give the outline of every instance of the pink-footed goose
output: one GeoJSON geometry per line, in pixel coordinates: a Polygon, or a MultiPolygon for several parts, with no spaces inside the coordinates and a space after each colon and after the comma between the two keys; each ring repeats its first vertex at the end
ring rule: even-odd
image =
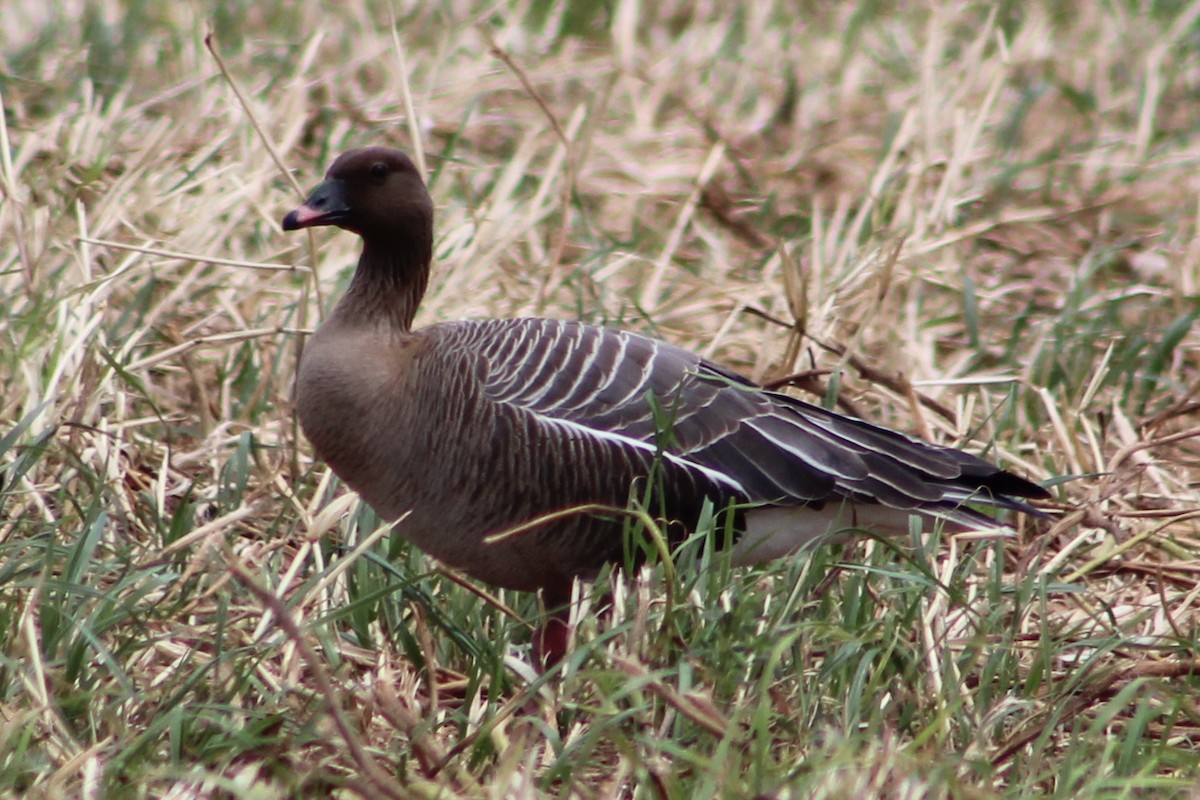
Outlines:
{"type": "Polygon", "coordinates": [[[542,592],[552,616],[534,637],[536,663],[552,664],[568,646],[564,612],[574,579],[594,576],[604,563],[623,559],[622,517],[616,513],[574,512],[490,543],[484,540],[545,515],[587,505],[623,509],[648,480],[655,481],[655,512],[672,521],[672,536],[692,529],[706,500],[735,514],[741,535],[732,558],[739,563],[778,557],[845,528],[904,533],[912,513],[957,527],[996,527],[996,521],[966,503],[1032,512],[1019,498],[1045,498],[1045,489],[963,451],[935,445],[768,390],[681,348],[633,333],[574,322],[532,318],[449,322],[412,330],[412,322],[427,285],[433,246],[433,202],[413,162],[399,150],[374,146],[342,154],[306,202],[283,219],[284,231],[331,224],[360,235],[364,247],[348,291],[305,346],[296,389],[298,420],[319,456],[385,520],[402,519],[395,531],[438,559],[496,587],[542,592]]]}

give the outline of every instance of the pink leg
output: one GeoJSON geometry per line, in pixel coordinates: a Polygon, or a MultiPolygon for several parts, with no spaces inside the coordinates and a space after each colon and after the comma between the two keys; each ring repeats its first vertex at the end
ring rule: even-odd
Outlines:
{"type": "Polygon", "coordinates": [[[569,621],[570,608],[565,603],[552,607],[543,624],[534,630],[532,644],[532,657],[535,668],[542,672],[549,670],[563,658],[568,651],[572,632],[569,621]]]}

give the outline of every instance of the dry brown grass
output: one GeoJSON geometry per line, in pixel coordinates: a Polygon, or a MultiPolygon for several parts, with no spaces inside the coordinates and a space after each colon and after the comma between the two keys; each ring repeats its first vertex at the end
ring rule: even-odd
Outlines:
{"type": "Polygon", "coordinates": [[[1181,792],[1196,773],[1196,605],[1200,592],[1200,341],[1194,323],[1200,291],[1200,127],[1193,112],[1200,87],[1199,5],[1137,14],[1124,5],[987,7],[950,4],[891,11],[864,5],[756,3],[735,14],[717,3],[620,1],[608,9],[534,1],[492,5],[463,1],[398,8],[350,8],[309,3],[199,15],[196,7],[101,3],[66,11],[18,1],[0,25],[5,130],[0,131],[0,421],[0,732],[0,777],[11,796],[319,796],[329,791],[450,797],[967,796],[1181,792]],[[523,646],[528,598],[478,598],[395,543],[309,456],[287,405],[300,333],[313,327],[357,259],[355,237],[318,233],[305,244],[277,229],[298,193],[270,158],[268,142],[307,188],[341,149],[384,142],[425,154],[438,211],[437,268],[418,321],[534,314],[603,321],[657,334],[765,381],[817,369],[800,383],[882,423],[973,449],[1057,489],[1057,522],[1028,524],[1006,545],[951,540],[912,564],[876,545],[688,587],[672,609],[653,573],[619,587],[612,619],[585,621],[590,647],[561,680],[532,680],[523,646]],[[879,663],[838,647],[899,631],[879,663]],[[211,24],[228,78],[203,45],[211,24]],[[679,641],[655,633],[666,618],[679,641]]]}

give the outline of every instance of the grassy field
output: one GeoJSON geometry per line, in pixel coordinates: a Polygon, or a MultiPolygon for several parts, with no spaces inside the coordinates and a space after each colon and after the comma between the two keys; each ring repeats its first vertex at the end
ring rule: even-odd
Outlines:
{"type": "Polygon", "coordinates": [[[849,798],[1200,797],[1200,57],[1200,3],[917,4],[768,2],[567,2],[226,3],[89,2],[63,5],[14,0],[0,24],[0,795],[7,797],[849,798]],[[789,562],[738,571],[703,542],[630,578],[606,575],[614,610],[602,616],[584,586],[576,651],[559,670],[538,678],[528,664],[536,599],[474,585],[415,553],[340,486],[299,437],[289,400],[298,347],[348,281],[358,244],[349,234],[282,235],[278,222],[342,149],[388,143],[423,155],[438,210],[435,276],[418,321],[537,314],[621,325],[697,349],[725,365],[902,430],[976,451],[1055,490],[1051,521],[1019,520],[1012,538],[930,537],[822,548],[789,562]]]}

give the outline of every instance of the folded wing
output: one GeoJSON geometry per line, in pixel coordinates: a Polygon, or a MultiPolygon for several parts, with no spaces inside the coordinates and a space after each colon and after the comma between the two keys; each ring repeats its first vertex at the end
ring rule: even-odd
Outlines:
{"type": "Polygon", "coordinates": [[[722,476],[740,500],[772,506],[822,508],[829,503],[879,505],[903,511],[917,511],[969,523],[986,523],[991,518],[964,507],[967,502],[1032,512],[1019,498],[1046,497],[1045,489],[960,450],[934,445],[764,389],[681,348],[632,333],[576,323],[541,319],[515,319],[453,324],[455,338],[482,359],[484,392],[494,401],[523,409],[548,424],[568,424],[607,441],[636,441],[694,469],[722,476]]]}

